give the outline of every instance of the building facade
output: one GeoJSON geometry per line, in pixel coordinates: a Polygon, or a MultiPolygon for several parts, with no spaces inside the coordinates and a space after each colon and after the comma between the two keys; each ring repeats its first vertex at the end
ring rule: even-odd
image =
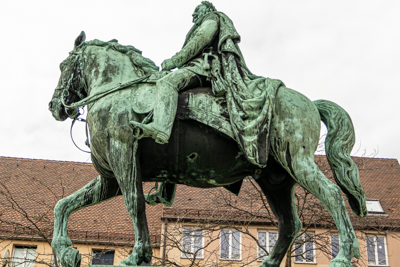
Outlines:
{"type": "MultiPolygon", "coordinates": [[[[246,178],[238,197],[223,188],[201,189],[179,185],[173,206],[168,208],[161,205],[151,206],[147,205],[146,210],[153,251],[152,265],[179,266],[258,266],[273,248],[278,237],[277,223],[259,189],[251,178],[246,178]]],[[[19,266],[23,267],[44,266],[56,266],[57,262],[50,247],[53,225],[53,209],[58,200],[74,192],[98,176],[91,164],[82,163],[0,157],[0,256],[4,266],[19,266]]],[[[396,159],[353,158],[360,170],[360,178],[367,194],[370,215],[361,219],[349,213],[360,243],[361,258],[354,261],[354,266],[400,266],[400,212],[400,165],[396,159]]],[[[83,209],[71,216],[68,231],[74,247],[79,250],[82,256],[82,267],[91,264],[116,265],[131,253],[134,243],[133,223],[120,196],[109,201],[83,209]]],[[[316,199],[299,187],[296,191],[297,208],[304,227],[280,266],[329,266],[330,260],[337,255],[340,239],[330,216],[316,199]]],[[[324,173],[331,179],[329,166],[323,156],[316,156],[316,162],[324,173]]],[[[144,193],[149,192],[154,184],[144,183],[144,193]]]]}

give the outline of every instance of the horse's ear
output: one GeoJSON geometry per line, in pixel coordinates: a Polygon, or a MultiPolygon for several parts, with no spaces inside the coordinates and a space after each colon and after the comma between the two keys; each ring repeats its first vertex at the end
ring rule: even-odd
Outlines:
{"type": "Polygon", "coordinates": [[[74,48],[75,48],[84,42],[86,38],[85,32],[83,30],[80,34],[75,40],[74,48]]]}

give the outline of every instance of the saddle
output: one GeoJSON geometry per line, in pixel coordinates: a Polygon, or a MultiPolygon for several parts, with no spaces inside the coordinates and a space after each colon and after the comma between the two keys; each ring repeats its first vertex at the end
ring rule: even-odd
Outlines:
{"type": "Polygon", "coordinates": [[[224,96],[218,97],[214,96],[211,87],[201,87],[185,91],[179,94],[178,101],[177,118],[182,120],[191,119],[202,123],[235,140],[230,122],[226,99],[224,96]]]}
{"type": "MultiPolygon", "coordinates": [[[[180,92],[178,98],[178,105],[176,117],[181,120],[185,120],[189,119],[194,120],[206,125],[227,136],[235,140],[230,122],[226,99],[224,96],[218,97],[214,96],[211,87],[200,87],[180,92]]],[[[151,112],[154,106],[156,93],[156,86],[151,86],[149,87],[140,88],[133,93],[135,98],[139,98],[146,101],[136,101],[132,107],[134,111],[139,114],[146,114],[151,112]]]]}

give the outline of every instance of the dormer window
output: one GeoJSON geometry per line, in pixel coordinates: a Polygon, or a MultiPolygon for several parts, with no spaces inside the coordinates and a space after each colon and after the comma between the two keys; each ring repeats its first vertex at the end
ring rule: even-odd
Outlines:
{"type": "Polygon", "coordinates": [[[384,211],[381,204],[380,205],[380,201],[376,199],[367,199],[366,202],[368,212],[374,214],[383,214],[384,212],[384,211]]]}

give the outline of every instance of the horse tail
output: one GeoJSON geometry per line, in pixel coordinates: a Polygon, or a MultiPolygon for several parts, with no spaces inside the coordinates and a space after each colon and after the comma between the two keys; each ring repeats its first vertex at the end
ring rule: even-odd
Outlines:
{"type": "Polygon", "coordinates": [[[332,102],[324,100],[318,100],[313,102],[318,110],[322,120],[328,129],[328,133],[325,142],[326,156],[336,182],[347,197],[351,208],[356,215],[360,217],[364,217],[368,214],[366,206],[366,195],[363,187],[360,181],[358,168],[350,156],[350,154],[355,142],[355,134],[353,125],[350,117],[346,111],[338,105],[332,102]]]}

